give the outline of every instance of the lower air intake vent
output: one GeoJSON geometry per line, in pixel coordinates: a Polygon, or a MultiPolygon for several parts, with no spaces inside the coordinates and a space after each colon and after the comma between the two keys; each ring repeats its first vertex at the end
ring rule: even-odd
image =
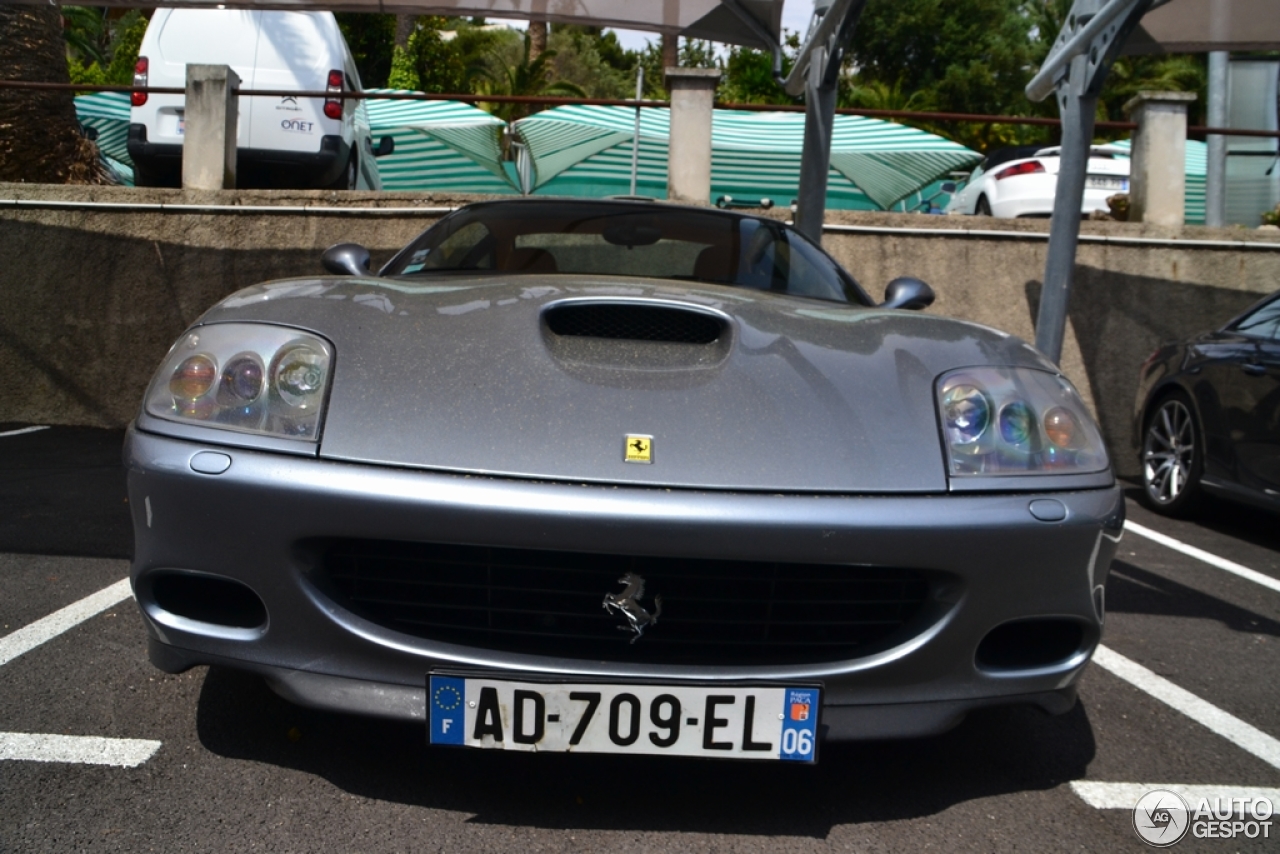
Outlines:
{"type": "Polygon", "coordinates": [[[363,540],[330,542],[321,550],[325,587],[344,607],[383,627],[430,640],[514,653],[593,660],[698,665],[737,664],[792,664],[844,660],[869,654],[919,629],[930,585],[921,571],[900,568],[648,557],[363,540]],[[622,593],[620,579],[626,571],[643,577],[646,589],[639,604],[653,613],[658,595],[662,597],[660,617],[634,645],[620,617],[601,607],[606,593],[622,593]]]}
{"type": "Polygon", "coordinates": [[[707,345],[716,342],[725,331],[725,322],[713,314],[675,307],[621,303],[578,303],[551,307],[545,315],[548,328],[557,336],[707,345]]]}

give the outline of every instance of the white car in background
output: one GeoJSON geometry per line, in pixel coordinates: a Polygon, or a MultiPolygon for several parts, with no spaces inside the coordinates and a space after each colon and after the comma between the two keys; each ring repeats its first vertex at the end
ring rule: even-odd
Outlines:
{"type": "MultiPolygon", "coordinates": [[[[980,163],[947,205],[945,212],[1006,218],[1029,217],[1047,217],[1052,214],[1060,164],[1060,146],[1047,147],[1018,147],[998,149],[980,163]]],[[[1086,217],[1094,210],[1107,211],[1106,198],[1119,193],[1127,193],[1129,189],[1130,161],[1128,149],[1116,146],[1103,145],[1091,147],[1081,214],[1086,217]]]]}
{"type": "MultiPolygon", "coordinates": [[[[390,136],[373,145],[364,101],[339,97],[342,92],[362,89],[353,57],[331,12],[270,11],[220,8],[216,9],[156,9],[143,38],[133,81],[138,86],[185,88],[187,64],[229,65],[240,78],[240,88],[284,91],[277,96],[241,96],[238,100],[237,187],[360,189],[380,190],[381,184],[374,158],[392,152],[394,144],[390,136]],[[291,90],[331,92],[331,97],[305,97],[286,94],[291,90]]],[[[181,94],[133,93],[128,142],[137,186],[179,186],[185,133],[185,97],[181,94]]]]}

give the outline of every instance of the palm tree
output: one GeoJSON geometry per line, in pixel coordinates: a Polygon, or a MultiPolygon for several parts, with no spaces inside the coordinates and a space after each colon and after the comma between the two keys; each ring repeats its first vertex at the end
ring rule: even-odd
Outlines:
{"type": "MultiPolygon", "coordinates": [[[[558,54],[553,50],[546,50],[530,60],[530,40],[526,34],[523,44],[522,58],[513,64],[496,51],[490,51],[489,60],[478,72],[480,79],[476,93],[507,96],[556,96],[585,98],[586,94],[579,86],[563,80],[549,81],[551,68],[550,61],[558,54]]],[[[493,113],[508,122],[527,116],[534,111],[531,105],[518,103],[503,103],[495,106],[493,113]]]]}
{"type": "Polygon", "coordinates": [[[64,6],[60,9],[63,22],[63,33],[69,55],[73,55],[87,65],[94,62],[105,66],[106,56],[104,38],[109,41],[109,31],[102,9],[79,6],[64,6]]]}
{"type": "Polygon", "coordinates": [[[537,59],[547,48],[549,27],[547,21],[530,21],[528,25],[529,53],[531,59],[537,59]]]}
{"type": "Polygon", "coordinates": [[[861,85],[852,85],[846,91],[841,93],[841,106],[845,106],[873,110],[929,112],[935,109],[936,105],[933,98],[933,93],[927,90],[904,91],[901,80],[896,81],[892,84],[877,80],[861,85]]]}
{"type": "MultiPolygon", "coordinates": [[[[51,91],[0,89],[0,181],[39,183],[102,183],[105,175],[94,144],[82,137],[71,90],[51,91]]],[[[69,83],[65,43],[59,9],[54,6],[0,4],[0,79],[40,82],[69,83]]]]}

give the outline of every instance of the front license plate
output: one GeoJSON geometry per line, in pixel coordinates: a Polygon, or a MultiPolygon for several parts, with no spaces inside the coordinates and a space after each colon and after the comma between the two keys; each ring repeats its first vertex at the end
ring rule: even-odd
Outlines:
{"type": "Polygon", "coordinates": [[[1126,178],[1103,176],[1087,176],[1086,181],[1086,189],[1122,191],[1127,191],[1129,182],[1126,178]]]}
{"type": "Polygon", "coordinates": [[[535,751],[663,755],[811,762],[816,760],[816,732],[821,689],[813,686],[692,686],[604,684],[600,683],[554,684],[433,675],[428,678],[429,738],[430,744],[535,751]]]}

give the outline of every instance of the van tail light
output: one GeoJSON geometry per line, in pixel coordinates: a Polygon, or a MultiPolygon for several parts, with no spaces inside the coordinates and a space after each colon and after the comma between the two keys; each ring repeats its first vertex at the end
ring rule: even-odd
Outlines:
{"type": "MultiPolygon", "coordinates": [[[[323,111],[326,117],[337,120],[342,118],[343,108],[342,98],[329,97],[324,102],[323,111]]],[[[337,69],[328,71],[327,86],[327,92],[341,92],[343,87],[344,74],[337,69]]]]}
{"type": "Polygon", "coordinates": [[[1043,173],[1046,171],[1044,165],[1038,161],[1033,160],[1013,165],[995,174],[996,181],[1015,176],[1036,173],[1043,173]]]}
{"type": "MultiPolygon", "coordinates": [[[[133,82],[134,87],[146,87],[148,84],[149,70],[149,62],[148,57],[141,56],[136,60],[133,82]]],[[[131,92],[131,106],[138,107],[145,105],[148,99],[148,92],[131,92]]]]}

